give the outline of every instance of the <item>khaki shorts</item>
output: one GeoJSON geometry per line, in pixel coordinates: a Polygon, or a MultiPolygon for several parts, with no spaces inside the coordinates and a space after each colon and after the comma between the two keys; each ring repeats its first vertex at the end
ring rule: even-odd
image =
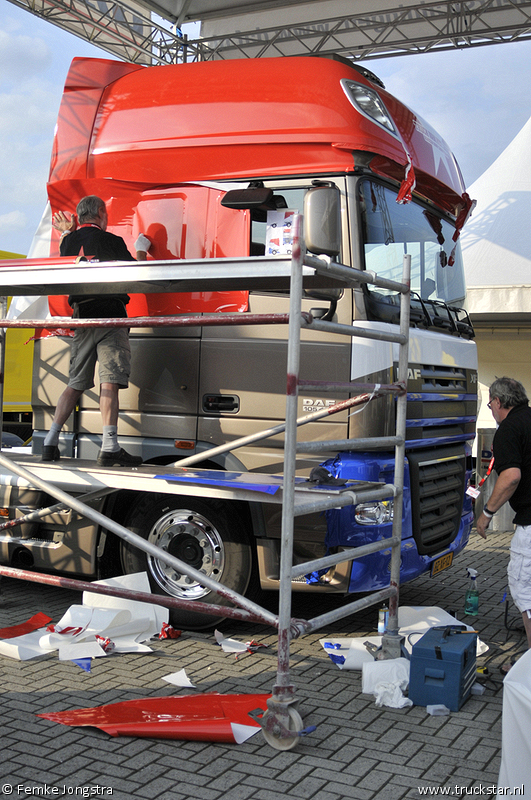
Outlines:
{"type": "Polygon", "coordinates": [[[117,384],[123,388],[127,388],[130,374],[131,354],[128,328],[96,328],[94,329],[76,329],[71,346],[70,371],[68,386],[77,390],[84,391],[94,386],[94,375],[96,362],[99,362],[99,377],[100,383],[110,383],[117,384]]]}
{"type": "Polygon", "coordinates": [[[508,566],[508,580],[510,592],[514,602],[521,613],[531,609],[531,526],[517,526],[511,540],[510,559],[508,566]]]}

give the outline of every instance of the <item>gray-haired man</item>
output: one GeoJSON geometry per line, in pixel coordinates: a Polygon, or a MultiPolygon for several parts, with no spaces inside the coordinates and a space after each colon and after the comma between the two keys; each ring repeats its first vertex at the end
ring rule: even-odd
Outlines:
{"type": "MultiPolygon", "coordinates": [[[[118,395],[119,389],[128,387],[131,357],[128,328],[81,329],[76,327],[71,350],[69,383],[59,398],[52,424],[43,444],[42,461],[55,461],[61,458],[58,445],[60,432],[84,391],[93,387],[95,364],[99,361],[100,393],[100,408],[103,424],[103,438],[97,461],[99,466],[137,466],[143,459],[131,455],[119,446],[117,436],[119,404],[118,395]]],[[[119,260],[134,261],[123,239],[107,231],[108,216],[104,201],[96,196],[87,196],[80,201],[76,208],[78,224],[74,215],[69,216],[60,211],[53,215],[53,226],[61,231],[60,254],[66,256],[82,255],[101,261],[119,260]]],[[[75,318],[127,318],[126,306],[129,301],[128,294],[110,295],[75,295],[68,298],[75,318]]],[[[137,261],[145,261],[151,241],[141,234],[135,243],[137,261]]]]}
{"type": "Polygon", "coordinates": [[[507,500],[515,512],[514,522],[517,526],[511,541],[510,559],[508,567],[509,588],[514,602],[522,614],[529,649],[531,646],[531,410],[526,392],[521,383],[507,376],[494,380],[489,389],[489,407],[498,426],[493,441],[494,467],[498,475],[492,494],[477,521],[477,531],[484,539],[491,519],[507,500]]]}

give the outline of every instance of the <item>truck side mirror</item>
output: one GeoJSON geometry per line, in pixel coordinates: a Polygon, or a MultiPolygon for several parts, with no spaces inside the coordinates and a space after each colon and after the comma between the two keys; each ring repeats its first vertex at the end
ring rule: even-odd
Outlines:
{"type": "Polygon", "coordinates": [[[332,256],[339,256],[341,241],[340,206],[340,193],[336,187],[326,186],[318,186],[310,189],[306,192],[304,200],[304,229],[306,249],[311,253],[332,256]]]}

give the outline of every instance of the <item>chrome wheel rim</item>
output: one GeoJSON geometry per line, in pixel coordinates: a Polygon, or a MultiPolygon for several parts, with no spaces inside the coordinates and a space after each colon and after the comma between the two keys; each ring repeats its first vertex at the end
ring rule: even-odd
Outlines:
{"type": "MultiPolygon", "coordinates": [[[[148,537],[148,541],[214,580],[220,580],[225,564],[224,542],[219,532],[205,516],[185,508],[165,513],[152,528],[148,537]]],[[[192,578],[148,554],[148,565],[154,579],[164,592],[176,597],[192,600],[197,600],[211,591],[192,578]]]]}

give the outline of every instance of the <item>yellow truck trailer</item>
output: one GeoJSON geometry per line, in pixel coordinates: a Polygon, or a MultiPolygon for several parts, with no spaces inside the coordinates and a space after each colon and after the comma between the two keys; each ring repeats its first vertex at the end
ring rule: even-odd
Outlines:
{"type": "MultiPolygon", "coordinates": [[[[31,436],[32,426],[31,391],[32,381],[33,355],[34,347],[32,338],[35,331],[31,329],[8,329],[6,333],[5,368],[4,373],[3,430],[18,435],[25,441],[31,436]]],[[[24,258],[23,255],[0,250],[0,259],[24,258]]],[[[12,299],[8,298],[8,307],[12,299]]]]}

